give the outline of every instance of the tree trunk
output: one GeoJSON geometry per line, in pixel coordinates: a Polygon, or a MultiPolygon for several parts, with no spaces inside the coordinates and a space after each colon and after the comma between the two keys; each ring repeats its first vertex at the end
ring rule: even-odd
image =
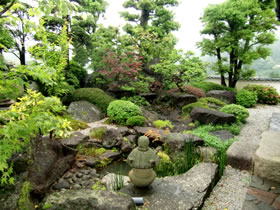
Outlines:
{"type": "Polygon", "coordinates": [[[146,29],[146,27],[148,24],[149,17],[150,15],[150,11],[146,9],[143,9],[141,13],[140,21],[140,25],[145,29],[146,29]]]}
{"type": "Polygon", "coordinates": [[[22,65],[26,65],[25,51],[25,47],[23,45],[20,51],[19,50],[20,60],[20,64],[22,65]]]}
{"type": "Polygon", "coordinates": [[[221,78],[221,85],[226,86],[227,86],[225,80],[225,78],[222,67],[222,61],[221,52],[220,48],[217,48],[216,50],[218,62],[218,71],[220,72],[221,78]]]}

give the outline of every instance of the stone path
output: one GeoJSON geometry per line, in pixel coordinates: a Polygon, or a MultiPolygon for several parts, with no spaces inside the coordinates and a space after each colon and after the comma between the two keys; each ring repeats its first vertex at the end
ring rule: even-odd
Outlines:
{"type": "Polygon", "coordinates": [[[204,204],[203,210],[225,209],[230,210],[258,210],[275,209],[280,210],[279,204],[280,200],[279,192],[280,190],[280,184],[274,183],[270,181],[264,180],[255,176],[251,177],[248,171],[237,170],[240,169],[245,169],[251,171],[253,167],[254,156],[260,141],[262,133],[268,129],[272,114],[276,112],[280,114],[280,105],[276,106],[258,105],[257,107],[248,109],[250,113],[250,115],[239,136],[237,137],[239,141],[234,143],[229,149],[227,153],[230,165],[235,168],[227,166],[225,170],[224,175],[217,185],[216,185],[211,194],[204,204]]]}
{"type": "Polygon", "coordinates": [[[244,202],[242,210],[280,210],[280,183],[278,183],[266,180],[256,176],[253,176],[245,198],[245,202],[244,202]]]}

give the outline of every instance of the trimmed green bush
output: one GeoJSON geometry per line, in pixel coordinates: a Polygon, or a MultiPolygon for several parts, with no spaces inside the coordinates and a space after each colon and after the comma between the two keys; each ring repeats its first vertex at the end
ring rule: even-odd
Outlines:
{"type": "Polygon", "coordinates": [[[237,120],[241,122],[245,122],[249,115],[249,113],[247,109],[240,105],[233,104],[229,104],[229,105],[224,106],[220,111],[230,114],[234,114],[237,120]]]}
{"type": "Polygon", "coordinates": [[[126,125],[129,126],[143,126],[145,123],[145,118],[142,116],[134,116],[129,118],[128,118],[126,122],[126,125]]]}
{"type": "Polygon", "coordinates": [[[135,116],[142,116],[142,112],[140,108],[132,102],[123,100],[116,100],[112,102],[111,102],[108,107],[107,109],[107,113],[110,119],[113,121],[122,125],[125,125],[127,120],[132,117],[135,116]]]}
{"type": "Polygon", "coordinates": [[[212,90],[220,90],[235,91],[235,89],[233,88],[231,88],[221,85],[211,82],[203,81],[199,81],[201,82],[192,82],[191,85],[195,87],[199,88],[205,91],[206,93],[212,90]]]}
{"type": "Polygon", "coordinates": [[[236,95],[236,102],[237,104],[248,108],[249,107],[250,107],[254,106],[257,102],[257,94],[255,92],[249,91],[245,89],[241,89],[243,90],[238,91],[236,95]]]}
{"type": "Polygon", "coordinates": [[[102,112],[106,113],[107,111],[107,107],[109,106],[110,102],[114,101],[115,99],[106,93],[102,90],[97,88],[81,88],[76,90],[75,90],[73,94],[72,93],[71,101],[77,101],[84,100],[89,102],[95,105],[102,110],[102,112]]]}
{"type": "Polygon", "coordinates": [[[258,103],[265,104],[275,105],[279,103],[280,99],[280,98],[279,94],[278,94],[276,89],[270,86],[260,85],[247,85],[247,86],[243,88],[249,91],[253,91],[256,92],[257,96],[258,103]]]}

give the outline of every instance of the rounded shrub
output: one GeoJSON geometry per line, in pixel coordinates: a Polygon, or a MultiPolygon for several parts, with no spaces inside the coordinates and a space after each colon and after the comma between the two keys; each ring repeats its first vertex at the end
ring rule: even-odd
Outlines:
{"type": "Polygon", "coordinates": [[[236,115],[235,116],[237,120],[237,121],[244,122],[248,118],[249,114],[248,110],[244,107],[240,105],[233,104],[229,104],[229,105],[224,106],[220,111],[230,114],[236,115]]]}
{"type": "Polygon", "coordinates": [[[132,117],[135,116],[142,116],[142,112],[140,108],[132,102],[123,100],[116,100],[112,102],[111,102],[108,107],[107,110],[107,114],[111,120],[122,125],[125,125],[127,120],[132,117]]]}
{"type": "Polygon", "coordinates": [[[89,102],[95,105],[102,110],[102,112],[106,113],[107,112],[107,108],[111,102],[115,100],[114,98],[107,94],[102,90],[97,88],[79,88],[81,89],[76,89],[72,95],[70,100],[71,102],[76,101],[84,100],[89,102]]]}
{"type": "Polygon", "coordinates": [[[246,90],[256,92],[257,96],[257,99],[258,103],[265,104],[275,105],[279,103],[280,99],[280,97],[276,89],[270,86],[260,85],[247,85],[247,86],[243,88],[246,89],[246,90]]]}
{"type": "Polygon", "coordinates": [[[143,126],[145,123],[145,118],[142,116],[134,116],[129,118],[128,118],[126,122],[126,125],[129,126],[143,126]]]}
{"type": "Polygon", "coordinates": [[[238,91],[236,95],[236,102],[237,104],[248,108],[249,107],[250,107],[254,106],[257,102],[257,94],[255,92],[249,91],[245,89],[241,89],[243,90],[238,91]]]}
{"type": "Polygon", "coordinates": [[[206,98],[201,98],[197,101],[202,102],[209,104],[210,102],[210,104],[214,104],[218,106],[222,107],[226,105],[227,105],[227,104],[219,99],[212,97],[204,97],[206,98]]]}

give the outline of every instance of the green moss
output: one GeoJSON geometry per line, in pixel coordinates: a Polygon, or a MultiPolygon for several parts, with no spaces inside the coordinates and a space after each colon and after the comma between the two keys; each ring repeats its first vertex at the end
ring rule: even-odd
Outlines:
{"type": "Polygon", "coordinates": [[[18,201],[18,205],[19,209],[24,210],[29,210],[34,209],[33,206],[33,205],[30,199],[30,193],[32,189],[31,184],[29,182],[25,181],[22,186],[20,196],[18,201]]]}
{"type": "Polygon", "coordinates": [[[74,130],[82,130],[87,128],[88,126],[89,125],[85,122],[78,120],[71,120],[70,123],[71,128],[74,130]]]}
{"type": "Polygon", "coordinates": [[[201,98],[197,101],[202,102],[209,104],[209,103],[216,104],[218,106],[224,107],[222,106],[224,106],[228,104],[216,98],[210,97],[204,97],[206,98],[201,98]]]}
{"type": "Polygon", "coordinates": [[[97,88],[81,88],[76,90],[75,91],[72,95],[71,100],[72,101],[76,101],[85,100],[95,105],[102,110],[102,112],[106,113],[107,112],[107,108],[112,101],[115,100],[114,98],[107,94],[102,90],[97,88]]]}
{"type": "Polygon", "coordinates": [[[46,209],[53,207],[52,206],[52,204],[47,203],[41,208],[46,209]]]}
{"type": "Polygon", "coordinates": [[[231,88],[221,85],[220,85],[216,83],[204,81],[199,81],[201,82],[192,82],[191,85],[195,87],[203,89],[206,93],[212,90],[222,90],[233,91],[237,91],[233,88],[231,88]]]}
{"type": "Polygon", "coordinates": [[[207,103],[198,101],[199,102],[192,103],[184,106],[182,109],[183,114],[186,115],[190,114],[193,109],[197,107],[202,108],[209,109],[209,105],[208,107],[207,103]]]}
{"type": "Polygon", "coordinates": [[[166,127],[170,127],[168,128],[173,129],[174,126],[172,124],[169,120],[163,120],[165,121],[161,120],[156,120],[158,121],[154,121],[153,124],[156,128],[161,129],[166,127]]]}
{"type": "Polygon", "coordinates": [[[106,129],[105,127],[100,127],[102,128],[96,128],[91,130],[89,135],[91,138],[95,138],[100,139],[102,140],[104,136],[106,129]]]}
{"type": "Polygon", "coordinates": [[[97,157],[95,156],[99,156],[101,155],[107,151],[105,148],[87,147],[84,145],[79,145],[78,148],[78,155],[94,156],[97,157]]]}
{"type": "Polygon", "coordinates": [[[106,187],[100,182],[102,181],[97,181],[92,187],[93,190],[106,190],[106,187]]]}

